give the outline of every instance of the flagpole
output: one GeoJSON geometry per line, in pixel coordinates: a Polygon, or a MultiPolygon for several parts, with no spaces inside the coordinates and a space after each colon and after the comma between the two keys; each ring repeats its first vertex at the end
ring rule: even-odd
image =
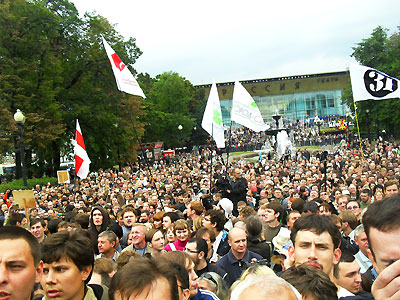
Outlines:
{"type": "Polygon", "coordinates": [[[355,102],[356,101],[353,101],[355,112],[357,126],[359,139],[360,147],[361,157],[362,155],[362,162],[364,166],[365,161],[364,160],[364,155],[362,147],[361,137],[359,127],[358,117],[357,112],[357,108],[355,102]]]}
{"type": "Polygon", "coordinates": [[[231,136],[232,122],[233,124],[232,120],[230,121],[229,136],[228,141],[227,156],[226,168],[228,167],[229,161],[229,151],[231,144],[230,145],[231,141],[231,136]]]}
{"type": "MultiPolygon", "coordinates": [[[[210,197],[212,194],[212,187],[213,173],[212,175],[213,171],[213,165],[212,167],[213,160],[213,156],[212,143],[210,143],[211,153],[211,162],[210,167],[211,165],[210,178],[210,197]]],[[[213,122],[212,125],[211,132],[212,132],[211,136],[213,137],[213,122]]]]}
{"type": "MultiPolygon", "coordinates": [[[[155,183],[154,177],[152,173],[148,162],[147,157],[144,152],[143,149],[142,145],[138,137],[138,135],[134,123],[130,109],[128,107],[128,112],[133,129],[136,139],[137,140],[141,151],[145,160],[146,165],[149,172],[151,176],[152,180],[153,184],[154,182],[154,187],[156,191],[159,202],[162,209],[164,209],[164,207],[160,197],[159,192],[155,183]]],[[[123,96],[123,97],[125,101],[125,94],[122,92],[121,92],[123,96]]],[[[126,105],[128,106],[127,103],[126,105]]]]}

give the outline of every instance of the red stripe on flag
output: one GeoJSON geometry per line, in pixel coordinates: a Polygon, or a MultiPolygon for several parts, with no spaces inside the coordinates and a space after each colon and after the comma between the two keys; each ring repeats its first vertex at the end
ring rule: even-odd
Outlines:
{"type": "Polygon", "coordinates": [[[85,151],[86,151],[86,150],[82,134],[77,130],[76,131],[76,141],[77,145],[81,146],[85,151]]]}
{"type": "Polygon", "coordinates": [[[79,171],[84,160],[81,157],[77,156],[76,155],[76,160],[75,167],[76,173],[79,173],[79,171]]]}

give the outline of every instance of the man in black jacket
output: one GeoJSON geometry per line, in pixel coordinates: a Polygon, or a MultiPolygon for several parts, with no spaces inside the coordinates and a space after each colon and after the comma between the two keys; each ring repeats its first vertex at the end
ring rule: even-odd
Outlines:
{"type": "Polygon", "coordinates": [[[247,182],[245,178],[241,177],[242,172],[240,168],[236,168],[233,172],[233,177],[229,180],[230,186],[230,188],[226,191],[228,195],[228,197],[233,203],[234,204],[233,213],[235,216],[239,216],[238,215],[237,205],[239,201],[243,201],[246,202],[246,195],[248,187],[248,186],[247,182]]]}

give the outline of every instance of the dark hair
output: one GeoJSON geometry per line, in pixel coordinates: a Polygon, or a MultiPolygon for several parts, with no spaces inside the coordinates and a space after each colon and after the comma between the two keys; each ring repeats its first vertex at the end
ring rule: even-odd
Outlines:
{"type": "MultiPolygon", "coordinates": [[[[87,214],[83,213],[78,213],[75,217],[75,222],[80,225],[82,229],[88,229],[89,225],[89,216],[87,214]]],[[[104,221],[104,218],[103,219],[104,221]]]]}
{"type": "Polygon", "coordinates": [[[399,188],[399,184],[397,180],[390,180],[386,182],[384,186],[384,190],[386,191],[387,187],[391,186],[396,185],[397,188],[399,188]]]}
{"type": "Polygon", "coordinates": [[[269,203],[266,206],[267,209],[271,209],[275,211],[275,213],[279,213],[278,220],[279,221],[283,220],[282,219],[284,210],[282,205],[281,205],[279,201],[273,201],[269,203]]]}
{"type": "Polygon", "coordinates": [[[300,217],[294,224],[291,233],[290,239],[295,246],[295,241],[298,231],[304,231],[302,230],[311,231],[315,233],[315,234],[320,235],[325,232],[328,232],[332,239],[333,243],[335,249],[339,247],[341,240],[341,235],[338,229],[328,216],[314,214],[311,214],[300,217]]]}
{"type": "Polygon", "coordinates": [[[47,227],[46,226],[46,225],[45,221],[41,218],[35,218],[30,221],[30,226],[32,229],[32,226],[37,225],[35,224],[40,223],[43,228],[47,227]]]}
{"type": "Polygon", "coordinates": [[[90,216],[90,230],[93,231],[98,234],[99,233],[106,230],[109,225],[110,221],[109,215],[105,209],[99,206],[95,206],[92,210],[90,216]],[[95,210],[99,210],[101,213],[103,217],[103,218],[100,230],[97,230],[96,225],[94,225],[93,220],[93,214],[95,210]]]}
{"type": "Polygon", "coordinates": [[[309,266],[303,264],[299,266],[294,266],[288,269],[282,273],[281,277],[295,287],[303,297],[303,299],[306,297],[314,296],[314,298],[321,300],[337,300],[337,288],[335,284],[329,279],[329,276],[322,271],[309,266]]]}
{"type": "Polygon", "coordinates": [[[28,243],[30,250],[35,266],[38,264],[41,258],[41,251],[40,246],[37,240],[30,232],[23,228],[17,226],[13,226],[9,225],[11,226],[0,227],[0,240],[10,239],[11,240],[22,239],[28,243]]]}
{"type": "Polygon", "coordinates": [[[169,284],[171,296],[171,300],[178,300],[179,298],[176,273],[174,268],[168,267],[168,265],[165,261],[158,259],[150,259],[141,257],[132,262],[130,262],[124,266],[113,276],[109,290],[109,299],[113,300],[116,293],[120,294],[120,299],[127,299],[134,294],[136,295],[142,293],[144,289],[160,278],[163,278],[167,280],[169,284]]]}
{"type": "Polygon", "coordinates": [[[216,230],[219,232],[223,230],[226,222],[225,216],[221,211],[217,210],[208,210],[205,215],[210,217],[210,221],[213,225],[215,222],[216,226],[216,230]]]}
{"type": "Polygon", "coordinates": [[[60,218],[53,218],[48,221],[47,228],[51,235],[52,234],[53,234],[57,232],[58,225],[62,222],[62,219],[60,218]]]}
{"type": "Polygon", "coordinates": [[[57,262],[64,258],[69,259],[75,264],[80,271],[89,266],[93,266],[94,262],[94,253],[91,241],[87,234],[82,231],[78,231],[74,230],[70,231],[63,230],[52,235],[45,239],[42,245],[42,259],[44,263],[50,264],[54,262],[57,262]]]}
{"type": "Polygon", "coordinates": [[[16,212],[10,214],[6,225],[16,226],[18,222],[19,223],[21,224],[24,218],[26,218],[26,216],[24,214],[16,212]]]}
{"type": "Polygon", "coordinates": [[[314,201],[308,201],[304,204],[303,208],[302,213],[309,212],[313,213],[313,214],[317,213],[319,209],[318,204],[314,201]]]}
{"type": "Polygon", "coordinates": [[[207,258],[208,254],[208,247],[207,243],[204,239],[200,238],[192,238],[190,239],[189,239],[188,243],[196,243],[196,250],[198,253],[203,252],[204,254],[204,258],[207,258]]]}
{"type": "Polygon", "coordinates": [[[164,253],[160,256],[170,261],[176,263],[185,267],[185,269],[187,269],[193,261],[192,257],[187,253],[182,251],[171,251],[164,253]]]}
{"type": "Polygon", "coordinates": [[[368,208],[368,209],[363,216],[362,221],[364,226],[365,232],[368,238],[369,246],[370,250],[374,255],[372,244],[370,238],[370,231],[372,227],[378,230],[383,232],[387,232],[395,229],[400,227],[400,194],[394,194],[386,199],[372,203],[368,208]]]}
{"type": "Polygon", "coordinates": [[[261,218],[257,215],[250,215],[245,221],[246,225],[246,229],[248,236],[249,239],[252,240],[250,239],[260,238],[261,234],[263,230],[263,226],[261,218]]]}
{"type": "Polygon", "coordinates": [[[364,189],[360,192],[366,194],[370,197],[372,196],[372,191],[369,189],[364,189]]]}
{"type": "Polygon", "coordinates": [[[336,279],[339,279],[339,272],[340,264],[341,262],[350,263],[354,261],[355,259],[354,255],[350,251],[344,250],[346,251],[342,251],[342,253],[340,259],[338,263],[334,265],[333,274],[336,279]]]}
{"type": "Polygon", "coordinates": [[[168,217],[170,218],[171,222],[172,223],[173,223],[179,219],[180,219],[178,214],[174,212],[166,212],[163,216],[163,218],[168,217]]]}
{"type": "MultiPolygon", "coordinates": [[[[180,265],[168,260],[164,259],[164,260],[174,268],[176,272],[176,277],[180,284],[183,289],[189,289],[190,285],[189,284],[189,276],[188,272],[184,266],[180,265]]],[[[160,258],[156,258],[162,260],[163,259],[161,256],[160,258]]]]}

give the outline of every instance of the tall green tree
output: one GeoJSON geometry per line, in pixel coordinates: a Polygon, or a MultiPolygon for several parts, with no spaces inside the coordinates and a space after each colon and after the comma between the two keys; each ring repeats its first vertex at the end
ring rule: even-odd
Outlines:
{"type": "MultiPolygon", "coordinates": [[[[389,34],[389,30],[379,26],[375,28],[369,38],[364,39],[353,48],[353,53],[351,54],[360,64],[375,68],[396,78],[400,78],[400,35],[399,31],[389,34]]],[[[390,136],[400,137],[400,132],[398,129],[400,125],[400,103],[399,99],[386,99],[388,100],[375,101],[371,100],[365,101],[361,101],[357,103],[357,112],[362,137],[366,137],[370,133],[376,136],[381,135],[383,129],[390,136]]],[[[344,100],[350,108],[354,111],[353,99],[350,87],[343,95],[344,100]]]]}
{"type": "Polygon", "coordinates": [[[147,115],[144,119],[146,123],[144,140],[148,142],[161,141],[165,143],[166,147],[178,147],[186,144],[190,137],[196,124],[194,119],[190,113],[190,105],[194,100],[196,92],[192,84],[184,78],[173,72],[166,72],[151,80],[143,74],[139,79],[147,79],[147,83],[152,86],[147,89],[148,93],[146,101],[147,115]],[[178,125],[182,125],[182,131],[178,130],[178,125]]]}
{"type": "MultiPolygon", "coordinates": [[[[67,0],[3,0],[0,9],[0,108],[3,118],[0,124],[0,132],[5,134],[0,134],[0,148],[5,151],[13,152],[17,144],[16,129],[12,116],[18,107],[28,117],[24,128],[24,138],[28,154],[27,159],[35,156],[30,172],[37,176],[57,169],[61,155],[72,152],[71,140],[75,133],[75,119],[79,119],[83,132],[88,153],[92,161],[92,168],[108,167],[121,162],[125,162],[134,156],[137,142],[132,132],[131,122],[125,112],[130,112],[138,116],[142,115],[141,100],[136,97],[121,94],[117,89],[109,61],[101,43],[101,34],[105,37],[127,66],[134,73],[133,65],[141,53],[133,37],[126,41],[105,18],[95,14],[87,14],[81,19],[75,6],[67,0]],[[125,103],[130,103],[128,110],[125,103]],[[124,104],[125,110],[120,109],[124,104]]],[[[135,120],[141,134],[142,124],[135,120]]]]}

